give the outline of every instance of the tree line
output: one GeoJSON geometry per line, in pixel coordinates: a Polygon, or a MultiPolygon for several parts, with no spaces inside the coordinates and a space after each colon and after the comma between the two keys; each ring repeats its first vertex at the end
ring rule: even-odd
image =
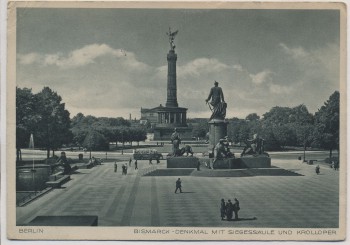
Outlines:
{"type": "MultiPolygon", "coordinates": [[[[16,87],[16,138],[17,160],[21,160],[21,148],[27,148],[29,144],[30,133],[34,134],[35,147],[47,149],[47,158],[63,145],[71,145],[83,147],[89,150],[108,150],[110,142],[130,143],[144,141],[146,137],[147,128],[145,126],[131,127],[130,122],[120,117],[115,118],[87,116],[79,113],[70,120],[70,113],[66,109],[61,97],[48,87],[44,87],[39,93],[34,94],[31,89],[16,87]]],[[[304,104],[292,108],[275,106],[260,117],[255,113],[249,114],[245,119],[233,118],[229,119],[228,136],[234,143],[241,144],[256,134],[265,139],[265,150],[280,150],[288,146],[301,146],[305,149],[310,146],[328,149],[331,157],[332,151],[339,148],[339,92],[335,91],[324,104],[315,114],[311,114],[304,104]]],[[[189,119],[188,123],[193,126],[192,136],[205,138],[208,131],[208,119],[189,119]]]]}
{"type": "Polygon", "coordinates": [[[70,113],[65,108],[65,103],[62,102],[62,98],[48,87],[44,87],[39,93],[34,94],[31,89],[16,87],[16,147],[17,161],[21,160],[21,148],[27,148],[29,144],[30,134],[34,134],[35,147],[46,149],[48,159],[52,153],[54,156],[54,151],[60,148],[64,145],[72,145],[86,148],[88,150],[109,150],[109,142],[120,142],[123,144],[126,142],[137,142],[146,140],[146,130],[142,127],[137,128],[131,127],[130,122],[120,117],[116,118],[85,116],[80,112],[70,120],[70,113]]]}
{"type": "Polygon", "coordinates": [[[242,143],[255,134],[259,134],[266,142],[265,146],[266,150],[282,150],[287,146],[296,146],[303,147],[304,151],[309,147],[314,147],[328,149],[331,157],[333,150],[339,150],[339,102],[340,96],[338,91],[335,91],[318,111],[314,114],[309,113],[307,107],[302,104],[293,108],[276,106],[264,114],[261,119],[256,113],[249,114],[245,119],[233,118],[229,120],[228,135],[231,140],[236,143],[242,143]]]}
{"type": "MultiPolygon", "coordinates": [[[[304,151],[309,147],[314,147],[330,150],[330,158],[332,155],[332,151],[339,148],[339,104],[340,95],[338,91],[335,91],[318,111],[314,114],[310,113],[305,105],[302,104],[292,108],[276,106],[272,108],[267,112],[263,114],[261,119],[255,112],[248,115],[243,120],[236,117],[228,119],[229,122],[227,131],[229,139],[233,142],[240,145],[245,145],[246,140],[252,138],[254,134],[257,134],[265,140],[265,150],[282,150],[287,147],[303,147],[304,151]]],[[[208,119],[198,118],[188,119],[188,124],[192,129],[192,135],[197,138],[206,138],[209,130],[208,119]]]]}

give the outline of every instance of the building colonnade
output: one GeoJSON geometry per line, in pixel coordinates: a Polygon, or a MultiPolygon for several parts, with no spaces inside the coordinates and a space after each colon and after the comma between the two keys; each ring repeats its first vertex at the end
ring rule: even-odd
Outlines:
{"type": "Polygon", "coordinates": [[[158,112],[158,123],[161,124],[186,124],[186,112],[158,112]]]}

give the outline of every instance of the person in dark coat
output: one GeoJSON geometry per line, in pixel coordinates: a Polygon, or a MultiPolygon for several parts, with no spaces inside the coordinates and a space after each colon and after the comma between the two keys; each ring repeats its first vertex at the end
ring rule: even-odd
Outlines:
{"type": "Polygon", "coordinates": [[[233,212],[233,205],[230,199],[229,199],[226,205],[226,216],[228,221],[232,220],[233,212]]]}
{"type": "Polygon", "coordinates": [[[136,159],[135,162],[135,170],[138,169],[138,164],[136,159]]]}
{"type": "Polygon", "coordinates": [[[127,175],[127,168],[126,164],[123,164],[122,167],[122,175],[127,175]]]}
{"type": "Polygon", "coordinates": [[[176,194],[178,189],[179,189],[181,194],[182,192],[181,185],[181,181],[179,177],[178,180],[176,182],[176,187],[175,192],[176,194]]]}
{"type": "Polygon", "coordinates": [[[117,172],[117,163],[115,161],[114,166],[114,172],[117,172]]]}
{"type": "Polygon", "coordinates": [[[235,214],[235,220],[238,220],[238,212],[240,209],[239,202],[237,198],[234,198],[235,202],[233,205],[233,210],[235,214]]]}
{"type": "Polygon", "coordinates": [[[315,170],[317,175],[320,173],[320,169],[319,165],[317,165],[315,170]]]}
{"type": "Polygon", "coordinates": [[[221,216],[221,220],[225,220],[224,219],[226,215],[226,204],[224,200],[225,199],[221,199],[221,205],[220,210],[221,216]]]}

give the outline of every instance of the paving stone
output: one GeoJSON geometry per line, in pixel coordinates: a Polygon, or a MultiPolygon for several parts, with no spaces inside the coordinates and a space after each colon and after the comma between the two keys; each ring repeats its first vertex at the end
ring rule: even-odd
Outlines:
{"type": "Polygon", "coordinates": [[[129,167],[127,176],[122,176],[120,172],[114,173],[114,163],[106,161],[103,165],[90,169],[80,169],[78,174],[72,175],[72,180],[63,185],[63,189],[57,189],[50,192],[26,206],[17,208],[17,224],[27,223],[37,216],[54,215],[98,215],[98,226],[176,226],[259,227],[294,228],[298,227],[313,228],[333,228],[338,227],[339,205],[339,172],[321,166],[321,175],[316,175],[315,166],[303,164],[296,160],[279,160],[275,162],[272,158],[272,163],[284,171],[291,171],[297,175],[253,176],[249,177],[166,176],[143,176],[143,174],[158,168],[165,168],[165,163],[149,165],[147,161],[138,161],[139,171],[129,167]],[[240,220],[231,222],[221,221],[220,212],[220,202],[221,198],[233,200],[236,196],[239,200],[241,208],[239,214],[240,220]],[[175,194],[175,182],[178,177],[182,180],[184,193],[175,194]]]}

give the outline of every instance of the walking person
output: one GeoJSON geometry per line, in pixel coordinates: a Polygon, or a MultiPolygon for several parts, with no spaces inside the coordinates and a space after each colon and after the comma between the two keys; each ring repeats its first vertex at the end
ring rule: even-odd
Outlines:
{"type": "Polygon", "coordinates": [[[334,165],[334,170],[339,170],[339,161],[336,161],[334,165]]]}
{"type": "Polygon", "coordinates": [[[235,220],[238,220],[238,212],[240,209],[240,207],[239,202],[237,198],[234,198],[235,202],[233,205],[233,210],[235,214],[235,220]]]}
{"type": "Polygon", "coordinates": [[[233,216],[233,205],[230,199],[229,199],[226,205],[226,213],[227,221],[231,221],[233,216]]]}
{"type": "Polygon", "coordinates": [[[127,165],[125,162],[122,166],[122,175],[127,175],[127,165]]]}
{"type": "Polygon", "coordinates": [[[224,200],[225,199],[221,199],[221,205],[220,210],[221,216],[221,220],[225,220],[224,219],[226,215],[226,204],[224,200]]]}
{"type": "Polygon", "coordinates": [[[317,175],[320,174],[320,167],[321,166],[317,165],[315,170],[317,175]]]}
{"type": "Polygon", "coordinates": [[[129,167],[131,167],[131,164],[132,160],[133,159],[129,158],[129,167]]]}
{"type": "Polygon", "coordinates": [[[125,164],[125,175],[127,175],[127,170],[128,168],[126,162],[125,164]]]}
{"type": "Polygon", "coordinates": [[[178,180],[176,182],[176,187],[175,192],[176,194],[178,189],[179,189],[181,194],[182,192],[181,186],[182,187],[180,178],[178,178],[178,180]]]}
{"type": "Polygon", "coordinates": [[[117,162],[115,162],[114,165],[114,172],[117,172],[117,162]]]}
{"type": "Polygon", "coordinates": [[[138,169],[138,163],[136,159],[135,162],[135,170],[138,169]]]}

